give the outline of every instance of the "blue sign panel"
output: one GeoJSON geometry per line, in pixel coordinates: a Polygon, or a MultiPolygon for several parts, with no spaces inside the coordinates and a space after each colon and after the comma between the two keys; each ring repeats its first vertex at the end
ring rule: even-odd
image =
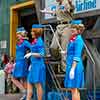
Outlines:
{"type": "Polygon", "coordinates": [[[76,12],[81,12],[95,9],[96,7],[96,0],[75,0],[74,4],[75,2],[75,12],[78,13],[76,12]]]}

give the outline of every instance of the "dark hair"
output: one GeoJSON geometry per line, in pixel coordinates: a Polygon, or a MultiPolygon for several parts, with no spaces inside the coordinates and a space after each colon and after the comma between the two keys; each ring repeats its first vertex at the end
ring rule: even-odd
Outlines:
{"type": "Polygon", "coordinates": [[[3,60],[2,62],[5,64],[7,64],[9,61],[9,59],[7,55],[5,54],[2,55],[4,59],[3,60]]]}

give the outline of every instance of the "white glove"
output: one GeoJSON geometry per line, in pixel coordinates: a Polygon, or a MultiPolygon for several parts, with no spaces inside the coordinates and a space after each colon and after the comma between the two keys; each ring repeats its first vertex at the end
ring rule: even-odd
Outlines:
{"type": "Polygon", "coordinates": [[[29,53],[25,55],[24,58],[29,58],[32,54],[33,53],[29,53]]]}
{"type": "Polygon", "coordinates": [[[46,11],[46,9],[42,10],[40,10],[40,12],[45,13],[46,11]]]}
{"type": "Polygon", "coordinates": [[[66,54],[66,51],[63,51],[62,49],[61,54],[66,54]]]}
{"type": "Polygon", "coordinates": [[[75,75],[75,68],[72,67],[69,74],[70,79],[74,79],[75,75]]]}

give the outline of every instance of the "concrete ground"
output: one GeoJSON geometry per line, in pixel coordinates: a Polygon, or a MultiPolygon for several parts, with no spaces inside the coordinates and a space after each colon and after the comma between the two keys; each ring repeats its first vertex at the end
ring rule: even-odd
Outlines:
{"type": "Polygon", "coordinates": [[[9,94],[5,95],[0,95],[0,100],[20,100],[21,96],[21,94],[9,94]]]}

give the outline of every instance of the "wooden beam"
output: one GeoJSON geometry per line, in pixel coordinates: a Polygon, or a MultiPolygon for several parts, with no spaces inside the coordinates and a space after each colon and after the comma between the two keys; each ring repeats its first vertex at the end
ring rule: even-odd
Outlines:
{"type": "Polygon", "coordinates": [[[10,13],[10,56],[15,56],[16,52],[16,29],[18,25],[18,14],[16,10],[11,10],[10,13]]]}
{"type": "Polygon", "coordinates": [[[28,1],[23,3],[17,4],[11,7],[11,9],[14,9],[12,10],[16,9],[16,10],[28,7],[34,4],[35,4],[35,0],[30,0],[32,1],[28,1]]]}

